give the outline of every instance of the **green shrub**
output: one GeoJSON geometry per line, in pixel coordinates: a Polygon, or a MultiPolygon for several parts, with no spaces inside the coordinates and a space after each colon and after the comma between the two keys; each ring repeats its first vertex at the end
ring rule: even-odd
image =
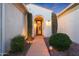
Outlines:
{"type": "Polygon", "coordinates": [[[54,35],[49,38],[49,43],[51,46],[59,51],[63,51],[67,50],[70,46],[70,45],[72,42],[68,35],[63,33],[58,33],[54,35]]]}
{"type": "Polygon", "coordinates": [[[11,40],[11,51],[14,52],[22,52],[24,49],[24,43],[25,45],[24,37],[20,35],[19,35],[15,37],[11,40]]]}

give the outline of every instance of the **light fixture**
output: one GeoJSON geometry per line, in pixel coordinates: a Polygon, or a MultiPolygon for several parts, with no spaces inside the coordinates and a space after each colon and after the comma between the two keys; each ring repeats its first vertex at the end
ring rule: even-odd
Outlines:
{"type": "Polygon", "coordinates": [[[46,26],[51,26],[51,21],[49,20],[47,21],[46,22],[46,26]]]}
{"type": "Polygon", "coordinates": [[[49,50],[53,50],[53,47],[51,46],[49,46],[49,50]]]}

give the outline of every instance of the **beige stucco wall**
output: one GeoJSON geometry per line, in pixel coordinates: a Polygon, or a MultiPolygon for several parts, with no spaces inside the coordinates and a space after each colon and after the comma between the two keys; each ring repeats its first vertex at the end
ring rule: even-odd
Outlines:
{"type": "Polygon", "coordinates": [[[32,23],[33,21],[32,26],[32,36],[34,37],[36,34],[36,28],[34,26],[35,22],[34,21],[35,17],[40,15],[41,16],[43,17],[42,32],[42,33],[44,36],[45,37],[50,37],[52,35],[52,31],[51,27],[52,25],[51,24],[48,26],[46,25],[46,21],[47,23],[49,19],[50,23],[51,23],[51,15],[52,11],[48,9],[43,8],[39,6],[32,4],[28,4],[30,5],[26,5],[27,9],[31,14],[32,12],[32,23]]]}
{"type": "Polygon", "coordinates": [[[22,34],[23,29],[24,25],[24,16],[22,12],[12,4],[5,4],[5,43],[4,41],[5,45],[5,51],[7,52],[10,48],[10,42],[12,38],[18,35],[22,34]]]}
{"type": "Polygon", "coordinates": [[[58,32],[65,33],[69,35],[72,40],[73,41],[77,43],[79,43],[79,5],[77,5],[77,6],[65,12],[64,14],[59,17],[58,18],[58,32]]]}

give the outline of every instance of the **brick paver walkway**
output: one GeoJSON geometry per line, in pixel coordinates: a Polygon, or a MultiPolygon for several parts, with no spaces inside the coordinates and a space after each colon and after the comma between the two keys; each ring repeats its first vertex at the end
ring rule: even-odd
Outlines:
{"type": "Polygon", "coordinates": [[[26,55],[29,56],[49,56],[49,53],[46,45],[42,36],[36,36],[31,46],[26,55]]]}

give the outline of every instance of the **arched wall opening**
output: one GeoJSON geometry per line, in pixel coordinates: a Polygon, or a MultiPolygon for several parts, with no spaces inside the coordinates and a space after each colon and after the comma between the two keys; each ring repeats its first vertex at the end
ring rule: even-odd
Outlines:
{"type": "Polygon", "coordinates": [[[34,32],[35,37],[37,35],[43,35],[43,24],[44,20],[43,16],[39,15],[38,15],[34,17],[34,23],[33,21],[34,25],[34,30],[35,34],[34,32]]]}

